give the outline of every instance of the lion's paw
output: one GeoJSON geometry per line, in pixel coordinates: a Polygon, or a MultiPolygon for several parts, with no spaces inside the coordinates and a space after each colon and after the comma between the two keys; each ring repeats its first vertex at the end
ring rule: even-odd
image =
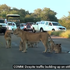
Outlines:
{"type": "Polygon", "coordinates": [[[22,52],[26,53],[26,51],[22,51],[22,52]]]}
{"type": "Polygon", "coordinates": [[[43,53],[46,53],[46,51],[43,51],[43,53]]]}

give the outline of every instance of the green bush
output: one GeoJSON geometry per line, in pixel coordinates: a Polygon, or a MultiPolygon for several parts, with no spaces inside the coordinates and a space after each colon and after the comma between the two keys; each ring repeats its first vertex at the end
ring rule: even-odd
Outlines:
{"type": "Polygon", "coordinates": [[[58,36],[66,38],[70,38],[70,30],[65,30],[67,31],[54,31],[49,34],[53,35],[58,36]]]}
{"type": "Polygon", "coordinates": [[[58,36],[64,31],[54,31],[50,34],[53,35],[58,36]]]}
{"type": "Polygon", "coordinates": [[[64,32],[59,35],[60,36],[66,38],[70,38],[70,30],[68,30],[64,32]]]}

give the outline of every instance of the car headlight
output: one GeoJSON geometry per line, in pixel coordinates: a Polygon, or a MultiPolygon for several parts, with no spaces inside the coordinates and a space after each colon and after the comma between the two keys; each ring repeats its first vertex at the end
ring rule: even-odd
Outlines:
{"type": "Polygon", "coordinates": [[[26,28],[26,26],[23,27],[26,28]]]}
{"type": "Polygon", "coordinates": [[[31,28],[33,28],[32,25],[31,28]]]}
{"type": "Polygon", "coordinates": [[[11,29],[11,27],[8,28],[11,29]]]}

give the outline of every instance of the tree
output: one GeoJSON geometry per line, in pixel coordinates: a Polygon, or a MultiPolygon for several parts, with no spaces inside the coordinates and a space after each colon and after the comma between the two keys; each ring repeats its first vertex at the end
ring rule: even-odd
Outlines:
{"type": "Polygon", "coordinates": [[[59,20],[58,22],[62,25],[66,27],[68,29],[70,29],[70,25],[69,27],[70,24],[70,12],[68,12],[69,14],[66,18],[66,16],[64,16],[60,19],[59,20]]]}
{"type": "Polygon", "coordinates": [[[47,20],[54,21],[58,21],[56,17],[55,16],[56,14],[57,13],[51,10],[49,9],[51,8],[45,8],[42,10],[43,9],[38,9],[34,10],[34,14],[39,18],[41,18],[41,20],[47,20]]]}
{"type": "MultiPolygon", "coordinates": [[[[9,14],[19,14],[20,16],[20,22],[36,22],[42,20],[47,20],[54,21],[58,21],[56,17],[55,16],[57,13],[53,11],[49,8],[45,8],[43,9],[37,8],[39,9],[34,10],[34,13],[29,13],[29,11],[25,11],[24,9],[19,9],[15,8],[15,7],[11,9],[12,8],[6,5],[7,4],[4,4],[0,5],[0,18],[6,18],[6,15],[9,14]]],[[[12,19],[13,19],[13,18],[12,17],[12,19]]]]}
{"type": "Polygon", "coordinates": [[[10,11],[10,7],[5,4],[1,4],[3,5],[0,5],[0,18],[3,17],[1,18],[6,18],[6,14],[10,11]]]}
{"type": "Polygon", "coordinates": [[[1,6],[0,4],[0,13],[7,11],[9,12],[9,11],[11,7],[7,6],[6,4],[2,4],[1,6]]]}
{"type": "Polygon", "coordinates": [[[34,14],[37,15],[38,19],[40,17],[40,13],[43,11],[39,8],[35,10],[34,9],[34,14]]]}
{"type": "Polygon", "coordinates": [[[44,8],[42,12],[42,15],[41,16],[43,20],[56,21],[57,21],[57,18],[55,16],[56,14],[57,13],[51,10],[49,9],[51,8],[44,8]]]}

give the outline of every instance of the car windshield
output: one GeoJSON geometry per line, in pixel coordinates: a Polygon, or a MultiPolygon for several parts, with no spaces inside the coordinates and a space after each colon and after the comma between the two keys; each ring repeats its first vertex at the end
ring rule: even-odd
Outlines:
{"type": "Polygon", "coordinates": [[[13,25],[11,24],[13,23],[8,23],[9,26],[13,25]]]}
{"type": "Polygon", "coordinates": [[[0,20],[0,23],[4,23],[4,20],[0,20]]]}
{"type": "Polygon", "coordinates": [[[22,24],[25,25],[26,25],[26,23],[22,24]]]}
{"type": "Polygon", "coordinates": [[[19,25],[21,26],[25,26],[27,24],[25,23],[21,24],[19,25]]]}
{"type": "Polygon", "coordinates": [[[57,21],[56,23],[52,23],[54,27],[55,26],[61,26],[61,23],[60,25],[57,21]]]}

